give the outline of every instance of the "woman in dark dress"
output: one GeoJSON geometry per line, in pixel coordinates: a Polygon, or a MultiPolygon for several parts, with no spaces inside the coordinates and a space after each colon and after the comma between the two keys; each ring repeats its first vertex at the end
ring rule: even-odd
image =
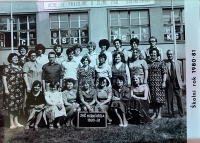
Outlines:
{"type": "Polygon", "coordinates": [[[18,55],[15,53],[10,53],[8,57],[8,61],[10,64],[5,66],[2,77],[5,90],[5,96],[3,106],[4,106],[4,110],[8,111],[8,112],[10,119],[10,129],[13,129],[17,127],[21,127],[24,125],[21,125],[18,121],[18,115],[22,114],[19,112],[22,111],[23,103],[23,70],[21,66],[19,66],[18,61],[18,55]]]}
{"type": "Polygon", "coordinates": [[[111,108],[114,109],[115,112],[118,118],[120,123],[119,126],[122,127],[126,127],[128,126],[128,122],[126,118],[126,112],[125,112],[127,101],[128,101],[130,96],[129,93],[130,93],[129,88],[124,85],[125,81],[124,77],[122,76],[117,76],[116,79],[116,83],[113,87],[112,91],[113,91],[112,101],[111,108]]]}
{"type": "Polygon", "coordinates": [[[129,121],[133,121],[137,123],[143,123],[143,124],[148,122],[152,122],[152,121],[148,115],[149,111],[149,100],[148,96],[149,90],[146,84],[141,84],[141,82],[140,75],[133,75],[132,82],[131,93],[130,93],[132,98],[129,103],[131,104],[129,105],[128,106],[128,112],[131,113],[131,118],[133,119],[129,121]]]}
{"type": "Polygon", "coordinates": [[[165,93],[164,93],[166,85],[166,80],[167,68],[164,62],[159,60],[158,58],[159,54],[159,50],[154,48],[149,51],[149,52],[151,59],[147,61],[148,67],[148,83],[150,91],[151,97],[151,105],[150,105],[153,109],[153,116],[151,117],[152,119],[157,118],[159,119],[162,118],[161,113],[162,106],[165,102],[165,93]]]}
{"type": "Polygon", "coordinates": [[[30,122],[31,123],[35,122],[34,124],[34,128],[37,132],[38,128],[38,125],[42,118],[43,117],[46,124],[47,124],[46,117],[46,115],[44,111],[44,107],[46,103],[44,93],[40,90],[41,88],[41,82],[37,80],[35,82],[34,80],[31,90],[31,92],[30,92],[26,101],[26,106],[29,112],[29,117],[27,121],[27,124],[25,129],[29,129],[30,122]]]}

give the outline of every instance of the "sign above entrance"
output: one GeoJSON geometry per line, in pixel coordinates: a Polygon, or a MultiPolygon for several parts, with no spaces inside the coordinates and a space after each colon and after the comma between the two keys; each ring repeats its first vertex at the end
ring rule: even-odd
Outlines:
{"type": "Polygon", "coordinates": [[[91,1],[74,1],[58,2],[44,2],[44,9],[47,10],[61,9],[72,8],[79,8],[100,7],[121,6],[125,6],[142,5],[150,5],[154,4],[154,0],[119,0],[121,1],[115,0],[93,0],[91,1]]]}

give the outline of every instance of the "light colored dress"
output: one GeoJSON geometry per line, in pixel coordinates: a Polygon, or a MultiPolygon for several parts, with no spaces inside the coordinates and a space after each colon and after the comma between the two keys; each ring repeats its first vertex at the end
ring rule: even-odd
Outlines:
{"type": "Polygon", "coordinates": [[[55,118],[63,116],[66,116],[66,111],[64,105],[62,96],[62,92],[57,92],[59,91],[53,92],[54,93],[47,91],[49,92],[45,92],[45,99],[47,103],[45,111],[46,111],[46,114],[49,119],[50,123],[51,122],[55,120],[55,118]],[[55,106],[59,104],[62,105],[62,109],[60,110],[57,108],[59,107],[55,106]]]}

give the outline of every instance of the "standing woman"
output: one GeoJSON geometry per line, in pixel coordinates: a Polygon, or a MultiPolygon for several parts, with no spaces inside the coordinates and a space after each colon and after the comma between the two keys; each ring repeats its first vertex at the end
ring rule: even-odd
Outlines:
{"type": "Polygon", "coordinates": [[[20,45],[18,48],[18,53],[21,54],[17,57],[19,57],[19,64],[22,68],[23,66],[28,60],[28,56],[27,55],[28,51],[28,47],[25,45],[20,45]]]}
{"type": "Polygon", "coordinates": [[[38,125],[42,118],[42,116],[47,126],[46,115],[44,111],[44,107],[46,103],[45,99],[44,94],[41,90],[42,85],[41,82],[42,81],[35,80],[33,83],[33,85],[31,89],[31,92],[30,92],[26,102],[27,105],[26,105],[29,111],[29,117],[27,121],[27,124],[25,129],[29,129],[29,125],[32,123],[34,123],[34,128],[37,132],[38,128],[38,125]]]}
{"type": "Polygon", "coordinates": [[[153,109],[153,115],[151,118],[151,119],[158,118],[158,119],[162,118],[161,113],[162,106],[165,102],[165,93],[164,93],[166,85],[166,80],[167,68],[164,62],[159,60],[158,58],[159,54],[159,50],[154,48],[149,51],[149,52],[151,59],[147,61],[148,67],[148,83],[150,91],[151,97],[151,103],[150,105],[153,109]]]}
{"type": "MultiPolygon", "coordinates": [[[[26,91],[29,92],[30,92],[30,91],[32,87],[33,82],[36,80],[40,81],[41,83],[42,81],[42,65],[37,62],[36,59],[37,58],[36,54],[37,54],[35,50],[30,50],[28,54],[28,56],[30,60],[31,61],[26,62],[23,67],[24,77],[24,79],[27,89],[26,91]]],[[[24,101],[26,101],[27,96],[26,92],[25,94],[24,101]]],[[[26,105],[25,103],[24,105],[26,105]]]]}
{"type": "Polygon", "coordinates": [[[99,82],[98,81],[100,77],[104,77],[107,78],[108,82],[109,80],[109,85],[111,88],[111,82],[110,82],[112,77],[112,73],[111,68],[109,64],[106,64],[107,57],[105,53],[100,53],[98,57],[99,61],[99,64],[95,66],[95,70],[96,74],[95,72],[96,82],[95,80],[96,87],[99,82]]]}
{"type": "Polygon", "coordinates": [[[132,79],[134,75],[140,75],[141,82],[145,84],[147,83],[148,73],[148,67],[146,61],[142,58],[140,49],[139,48],[136,48],[132,49],[132,57],[129,61],[128,65],[130,70],[130,75],[131,79],[132,79]]]}
{"type": "Polygon", "coordinates": [[[126,86],[130,87],[131,83],[130,76],[129,68],[128,68],[127,64],[123,63],[125,62],[124,58],[124,54],[121,52],[115,52],[113,55],[113,64],[111,69],[112,71],[112,85],[115,85],[117,80],[118,75],[119,76],[123,76],[124,80],[125,80],[124,82],[125,86],[126,86]]]}
{"type": "Polygon", "coordinates": [[[90,66],[89,65],[91,61],[89,57],[90,56],[84,55],[86,56],[83,56],[81,60],[82,65],[79,69],[78,67],[77,74],[78,81],[79,87],[80,88],[81,88],[81,84],[83,80],[86,80],[91,82],[91,85],[89,86],[94,87],[95,83],[94,85],[95,75],[95,68],[90,66]]]}
{"type": "Polygon", "coordinates": [[[21,125],[18,121],[18,115],[20,114],[20,110],[22,110],[23,104],[23,94],[22,96],[23,90],[23,70],[21,66],[19,66],[18,61],[18,55],[15,53],[10,53],[7,59],[10,64],[6,66],[5,67],[3,71],[3,75],[2,77],[5,90],[5,96],[4,105],[4,109],[8,111],[10,119],[10,129],[13,129],[17,127],[21,127],[24,125],[21,125]]]}
{"type": "Polygon", "coordinates": [[[108,79],[104,77],[100,77],[99,80],[99,84],[96,89],[97,91],[97,95],[95,100],[96,100],[97,105],[95,107],[95,111],[101,111],[105,112],[107,117],[108,123],[109,125],[112,121],[112,120],[109,116],[108,114],[109,104],[111,100],[112,96],[112,90],[110,86],[109,88],[109,83],[108,79]]]}

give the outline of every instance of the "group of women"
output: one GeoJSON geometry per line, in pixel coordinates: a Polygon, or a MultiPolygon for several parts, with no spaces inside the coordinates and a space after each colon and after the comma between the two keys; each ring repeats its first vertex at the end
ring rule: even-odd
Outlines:
{"type": "MultiPolygon", "coordinates": [[[[150,47],[149,53],[151,57],[145,59],[139,48],[134,47],[128,52],[129,56],[123,54],[123,52],[117,51],[111,53],[107,51],[110,45],[108,40],[104,39],[99,41],[100,53],[95,53],[96,44],[93,42],[88,42],[87,48],[88,52],[85,56],[80,56],[82,49],[81,47],[71,48],[74,54],[73,57],[77,62],[80,62],[77,71],[78,87],[75,86],[76,80],[72,78],[64,79],[63,87],[59,87],[57,83],[51,83],[42,90],[42,64],[38,62],[38,58],[45,60],[44,53],[45,50],[43,44],[38,44],[35,49],[28,52],[28,46],[20,46],[19,51],[20,55],[13,53],[9,54],[8,61],[10,64],[6,65],[3,71],[3,82],[5,91],[4,102],[4,109],[8,110],[10,118],[10,128],[23,127],[18,121],[18,115],[22,113],[24,106],[28,111],[29,117],[27,122],[26,129],[33,125],[35,130],[38,130],[38,125],[42,118],[43,118],[46,124],[48,124],[50,129],[53,129],[54,127],[61,128],[61,123],[65,123],[68,126],[74,126],[73,122],[79,111],[92,112],[102,111],[106,113],[107,123],[119,122],[119,126],[124,127],[128,126],[128,122],[146,123],[151,121],[155,118],[162,118],[161,114],[162,104],[165,103],[165,97],[164,92],[166,76],[166,65],[158,58],[160,55],[160,51],[155,47],[150,47]],[[148,112],[150,106],[153,110],[153,115],[150,119],[148,112]],[[23,89],[26,85],[26,90],[23,89]],[[128,59],[124,60],[126,56],[128,59]]],[[[131,44],[139,44],[138,39],[131,39],[131,44]]],[[[155,37],[151,37],[150,41],[155,39],[155,37]]]]}

